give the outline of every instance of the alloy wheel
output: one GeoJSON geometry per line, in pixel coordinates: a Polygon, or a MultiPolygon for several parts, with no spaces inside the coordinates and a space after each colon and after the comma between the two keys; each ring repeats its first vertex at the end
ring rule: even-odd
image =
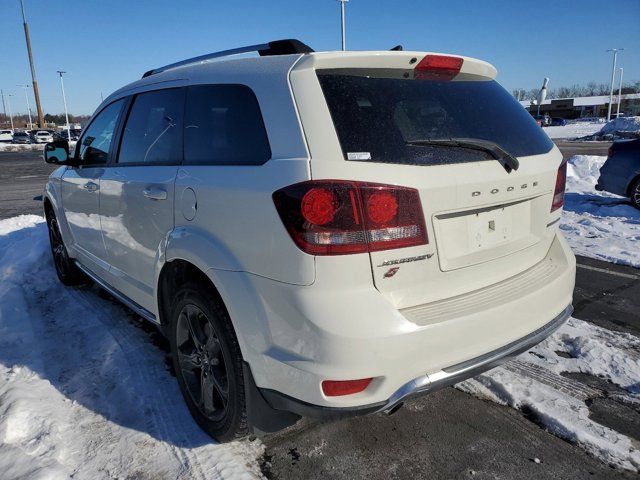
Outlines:
{"type": "Polygon", "coordinates": [[[229,383],[224,354],[220,341],[211,323],[203,311],[195,305],[187,304],[181,310],[178,317],[176,336],[178,357],[178,363],[189,395],[201,413],[210,420],[219,421],[226,414],[229,397],[229,383]]]}

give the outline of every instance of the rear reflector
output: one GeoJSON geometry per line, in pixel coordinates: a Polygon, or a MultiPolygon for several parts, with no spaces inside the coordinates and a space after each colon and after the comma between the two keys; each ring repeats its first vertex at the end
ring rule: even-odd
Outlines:
{"type": "Polygon", "coordinates": [[[367,379],[349,380],[341,381],[327,380],[322,382],[322,387],[323,393],[327,396],[343,396],[358,393],[366,389],[372,381],[372,378],[365,378],[367,379]]]}
{"type": "Polygon", "coordinates": [[[416,66],[414,70],[414,76],[416,79],[449,80],[456,76],[460,71],[464,61],[462,58],[442,55],[426,55],[416,66]]]}
{"type": "Polygon", "coordinates": [[[337,180],[318,180],[299,183],[276,191],[273,195],[275,205],[285,227],[298,247],[305,252],[314,255],[335,255],[370,252],[426,244],[428,240],[418,190],[390,185],[337,180]]]}
{"type": "Polygon", "coordinates": [[[567,173],[567,161],[563,160],[558,170],[555,187],[551,210],[553,212],[562,207],[563,207],[567,173]]]}

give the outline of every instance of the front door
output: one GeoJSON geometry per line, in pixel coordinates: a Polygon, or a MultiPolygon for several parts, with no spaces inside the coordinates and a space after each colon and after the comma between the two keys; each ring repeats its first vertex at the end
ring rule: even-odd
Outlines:
{"type": "Polygon", "coordinates": [[[104,241],[116,288],[143,308],[154,312],[154,292],[159,256],[164,249],[164,242],[174,226],[174,186],[177,170],[182,158],[182,114],[184,106],[184,91],[181,87],[138,94],[134,99],[125,124],[116,161],[104,173],[101,179],[100,218],[104,241]]]}
{"type": "Polygon", "coordinates": [[[102,238],[99,216],[100,187],[105,165],[108,161],[112,147],[114,132],[125,100],[120,100],[109,105],[96,116],[84,133],[76,149],[75,155],[80,164],[78,167],[67,168],[62,177],[61,189],[63,210],[72,236],[71,243],[80,262],[99,276],[105,276],[108,266],[105,247],[102,238]]]}

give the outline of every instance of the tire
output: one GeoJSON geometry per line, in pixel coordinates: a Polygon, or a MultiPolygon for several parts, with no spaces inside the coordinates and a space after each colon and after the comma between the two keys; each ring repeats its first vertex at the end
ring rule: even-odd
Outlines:
{"type": "Polygon", "coordinates": [[[46,216],[52,255],[56,273],[61,283],[67,286],[74,286],[87,283],[87,278],[84,274],[69,257],[67,250],[61,235],[59,225],[54,213],[49,211],[46,216]]]}
{"type": "Polygon", "coordinates": [[[221,442],[236,440],[249,434],[243,373],[243,360],[237,339],[228,314],[222,302],[211,292],[211,288],[197,283],[187,283],[179,288],[175,294],[170,308],[170,340],[173,365],[179,385],[186,403],[193,417],[200,427],[212,437],[221,442]]]}
{"type": "Polygon", "coordinates": [[[630,199],[633,206],[639,209],[640,209],[640,178],[639,178],[634,181],[630,188],[630,199]]]}

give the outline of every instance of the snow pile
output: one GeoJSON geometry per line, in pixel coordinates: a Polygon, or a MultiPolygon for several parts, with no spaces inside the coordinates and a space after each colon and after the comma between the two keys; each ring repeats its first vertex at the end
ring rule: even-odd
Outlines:
{"type": "Polygon", "coordinates": [[[636,116],[632,117],[620,117],[612,120],[602,127],[599,133],[600,135],[613,134],[620,132],[640,132],[640,116],[636,116]]]}
{"type": "MultiPolygon", "coordinates": [[[[0,152],[6,152],[29,151],[43,151],[45,145],[44,143],[36,144],[35,143],[29,144],[16,144],[0,142],[0,152]]],[[[76,143],[75,141],[71,141],[70,144],[71,152],[76,143]]]]}
{"type": "Polygon", "coordinates": [[[602,123],[595,121],[593,122],[583,122],[569,123],[563,126],[554,126],[544,127],[544,130],[551,139],[572,139],[592,135],[600,131],[602,127],[602,123]]]}
{"type": "Polygon", "coordinates": [[[50,257],[46,226],[40,216],[28,215],[0,221],[0,477],[4,480],[19,479],[54,479],[170,478],[181,479],[228,478],[260,478],[257,459],[265,449],[259,441],[246,441],[217,445],[198,428],[188,413],[175,380],[167,370],[163,352],[151,343],[148,334],[134,324],[137,318],[111,301],[101,298],[95,288],[65,288],[57,281],[50,257]]]}
{"type": "Polygon", "coordinates": [[[595,422],[589,418],[588,400],[606,395],[601,391],[560,375],[565,372],[577,372],[600,377],[627,391],[620,396],[623,402],[637,406],[640,401],[640,340],[632,335],[614,332],[572,318],[547,340],[513,361],[470,380],[460,383],[456,387],[473,395],[522,410],[554,434],[580,446],[591,454],[616,467],[634,471],[640,470],[640,446],[625,435],[595,422]]]}
{"type": "Polygon", "coordinates": [[[569,159],[567,169],[567,186],[563,216],[560,227],[575,253],[581,255],[616,263],[640,267],[639,245],[640,241],[640,211],[631,206],[628,200],[612,194],[595,190],[600,168],[607,157],[578,155],[569,159]]]}

